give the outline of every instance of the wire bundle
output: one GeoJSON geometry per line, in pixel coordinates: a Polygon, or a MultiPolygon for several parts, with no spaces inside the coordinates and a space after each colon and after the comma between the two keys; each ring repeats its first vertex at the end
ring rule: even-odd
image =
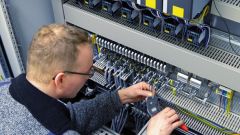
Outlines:
{"type": "Polygon", "coordinates": [[[125,107],[121,109],[119,115],[117,116],[112,120],[111,129],[118,133],[121,133],[126,122],[128,117],[128,106],[125,106],[125,107]]]}
{"type": "Polygon", "coordinates": [[[146,103],[145,101],[141,101],[143,102],[139,102],[135,103],[133,107],[132,106],[131,116],[133,116],[135,124],[135,127],[136,133],[139,133],[140,131],[147,122],[148,121],[150,116],[145,112],[147,110],[146,103]]]}
{"type": "Polygon", "coordinates": [[[193,118],[212,128],[217,130],[218,131],[228,135],[240,135],[240,133],[237,133],[230,130],[218,124],[203,117],[197,114],[182,108],[177,106],[172,103],[167,101],[159,96],[157,97],[159,98],[163,101],[167,103],[169,107],[170,106],[175,107],[179,112],[185,115],[193,118]]]}

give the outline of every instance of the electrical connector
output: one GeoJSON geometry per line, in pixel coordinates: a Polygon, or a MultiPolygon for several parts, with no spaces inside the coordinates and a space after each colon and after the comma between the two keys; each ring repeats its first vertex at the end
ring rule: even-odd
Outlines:
{"type": "Polygon", "coordinates": [[[136,10],[131,6],[130,6],[128,2],[124,1],[122,1],[121,16],[124,20],[125,19],[130,22],[133,23],[137,22],[139,20],[138,18],[139,14],[140,14],[138,10],[136,10]]]}
{"type": "Polygon", "coordinates": [[[160,18],[153,15],[151,11],[147,10],[143,10],[145,11],[142,11],[142,24],[147,27],[150,28],[154,29],[155,30],[160,30],[161,28],[161,22],[162,22],[160,18]]]}
{"type": "Polygon", "coordinates": [[[218,90],[217,88],[215,92],[215,93],[224,97],[227,98],[227,103],[225,104],[224,102],[224,107],[227,114],[231,111],[231,106],[233,95],[233,90],[230,89],[223,86],[219,86],[218,90]]]}
{"type": "Polygon", "coordinates": [[[182,33],[183,31],[184,25],[179,19],[171,17],[168,17],[164,20],[163,31],[164,32],[175,37],[182,37],[182,33]]]}
{"type": "Polygon", "coordinates": [[[84,4],[89,6],[89,8],[93,8],[92,9],[97,7],[101,7],[101,0],[84,0],[84,4]]]}
{"type": "Polygon", "coordinates": [[[233,92],[233,91],[228,88],[227,88],[223,86],[219,86],[218,90],[217,88],[215,92],[215,93],[219,95],[221,95],[227,98],[231,98],[231,96],[233,92]]]}
{"type": "Polygon", "coordinates": [[[208,46],[209,36],[210,32],[208,28],[207,30],[207,27],[203,27],[200,25],[201,26],[191,25],[187,27],[186,35],[186,39],[187,41],[195,46],[199,47],[202,46],[206,47],[208,46]]]}
{"type": "Polygon", "coordinates": [[[102,10],[113,16],[114,15],[120,11],[121,7],[121,2],[119,1],[107,0],[103,0],[102,3],[102,10]]]}
{"type": "Polygon", "coordinates": [[[194,78],[191,78],[190,80],[190,84],[191,86],[196,88],[199,89],[200,89],[202,82],[201,81],[194,78]]]}
{"type": "Polygon", "coordinates": [[[155,17],[153,16],[149,10],[146,10],[142,11],[142,21],[143,25],[149,27],[149,28],[153,28],[153,24],[154,20],[155,17]]]}
{"type": "Polygon", "coordinates": [[[184,83],[188,83],[188,78],[190,77],[186,75],[179,72],[177,74],[177,80],[183,82],[184,83]]]}
{"type": "Polygon", "coordinates": [[[160,112],[160,106],[157,96],[152,96],[147,98],[147,103],[146,101],[147,105],[147,110],[149,115],[152,116],[153,116],[159,112],[160,112]]]}

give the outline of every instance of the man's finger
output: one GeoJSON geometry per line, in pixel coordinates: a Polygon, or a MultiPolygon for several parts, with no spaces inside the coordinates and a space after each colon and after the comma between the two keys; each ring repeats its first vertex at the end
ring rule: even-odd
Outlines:
{"type": "Polygon", "coordinates": [[[145,82],[140,82],[140,86],[141,88],[140,89],[148,91],[151,91],[153,94],[154,96],[156,92],[157,91],[153,88],[154,87],[149,84],[145,82]]]}
{"type": "Polygon", "coordinates": [[[150,91],[151,85],[145,82],[141,82],[138,84],[142,87],[139,89],[146,90],[150,91]]]}
{"type": "Polygon", "coordinates": [[[179,120],[179,116],[176,114],[175,114],[169,118],[170,123],[172,123],[178,120],[179,120]]]}
{"type": "Polygon", "coordinates": [[[183,124],[185,123],[181,120],[180,120],[178,121],[177,121],[172,124],[172,128],[174,129],[182,125],[183,124]]]}
{"type": "Polygon", "coordinates": [[[176,114],[176,111],[173,109],[172,108],[169,112],[168,111],[166,115],[169,117],[170,117],[176,114]]]}
{"type": "Polygon", "coordinates": [[[137,92],[138,96],[142,96],[146,97],[153,96],[153,93],[149,91],[142,90],[138,90],[137,92]]]}
{"type": "Polygon", "coordinates": [[[170,111],[171,110],[173,110],[169,107],[167,107],[161,111],[164,113],[166,113],[170,111]]]}

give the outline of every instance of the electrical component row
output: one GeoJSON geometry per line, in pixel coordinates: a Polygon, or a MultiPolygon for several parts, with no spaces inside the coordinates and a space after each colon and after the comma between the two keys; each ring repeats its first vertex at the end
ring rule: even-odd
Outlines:
{"type": "Polygon", "coordinates": [[[104,59],[100,62],[95,63],[102,63],[99,65],[107,65],[110,67],[105,67],[105,78],[109,88],[122,88],[141,81],[145,81],[149,83],[154,85],[154,87],[156,83],[156,88],[161,88],[163,85],[165,89],[170,90],[176,97],[178,93],[186,96],[204,104],[208,101],[207,100],[210,95],[212,90],[222,98],[220,101],[223,102],[221,106],[229,113],[231,109],[231,104],[233,96],[232,92],[222,90],[223,88],[218,85],[214,89],[209,85],[205,87],[206,81],[200,80],[192,76],[187,75],[180,72],[171,72],[168,68],[172,66],[165,64],[165,63],[147,56],[134,50],[121,45],[112,41],[96,35],[96,44],[102,47],[102,53],[106,54],[102,56],[104,59]],[[170,74],[176,74],[176,78],[170,78],[165,75],[170,74]],[[115,66],[113,61],[119,65],[124,65],[120,68],[115,66]],[[140,66],[137,62],[141,62],[145,66],[140,66]],[[127,71],[125,65],[129,66],[127,71]],[[164,81],[157,82],[163,78],[164,81]],[[119,60],[123,60],[123,62],[118,62],[119,60]],[[111,66],[109,66],[109,63],[112,63],[111,66]],[[157,68],[157,71],[152,70],[157,68]],[[111,81],[112,78],[116,81],[111,81]],[[129,57],[132,61],[128,60],[129,57]],[[121,55],[116,55],[115,53],[119,54],[121,55]],[[111,60],[113,62],[107,62],[111,60]],[[148,67],[152,68],[154,69],[149,69],[148,67]]]}
{"type": "MultiPolygon", "coordinates": [[[[128,55],[122,55],[113,51],[112,52],[113,48],[105,46],[100,48],[101,52],[99,54],[100,58],[96,60],[97,63],[101,63],[105,64],[104,71],[104,77],[107,83],[105,86],[112,90],[122,88],[133,84],[141,81],[145,81],[152,85],[155,89],[157,93],[161,94],[160,90],[169,91],[174,95],[180,97],[175,98],[183,97],[183,93],[188,93],[185,95],[191,99],[196,99],[200,101],[207,106],[209,106],[209,102],[207,100],[209,96],[209,92],[211,92],[211,89],[215,89],[215,93],[225,98],[229,98],[233,96],[233,92],[225,87],[217,84],[212,84],[210,83],[206,86],[210,88],[206,90],[208,91],[204,91],[204,84],[205,82],[194,75],[181,73],[182,72],[169,72],[167,75],[155,69],[139,63],[132,59],[128,59],[128,55]],[[175,73],[175,78],[171,76],[175,73]],[[123,79],[125,75],[127,78],[123,79]]],[[[192,117],[196,118],[203,123],[210,124],[210,126],[215,128],[219,130],[221,126],[219,126],[210,121],[201,117],[197,114],[193,114],[189,111],[183,110],[183,112],[192,117]]],[[[231,107],[231,100],[227,100],[230,101],[224,105],[225,112],[230,112],[231,110],[226,108],[231,107]]],[[[234,133],[232,131],[225,129],[222,132],[234,133]]],[[[120,47],[124,47],[118,44],[116,44],[120,47]]],[[[133,112],[136,113],[137,111],[133,112]]]]}
{"type": "Polygon", "coordinates": [[[100,37],[96,37],[96,43],[101,46],[105,48],[109,49],[119,54],[123,55],[136,61],[151,67],[156,69],[162,72],[166,73],[167,65],[165,63],[158,60],[156,60],[145,55],[132,50],[133,49],[126,48],[128,47],[123,47],[123,46],[108,40],[100,37]]]}
{"type": "Polygon", "coordinates": [[[183,19],[183,18],[172,15],[166,14],[162,12],[157,9],[153,9],[128,0],[75,0],[78,4],[87,6],[92,9],[96,10],[100,10],[112,16],[113,17],[117,17],[121,16],[122,19],[133,24],[138,25],[139,22],[143,26],[156,33],[165,33],[174,37],[179,40],[186,41],[197,47],[202,46],[207,47],[210,39],[210,27],[204,23],[204,17],[208,14],[209,8],[207,5],[203,10],[199,17],[194,19],[188,20],[183,19]]]}

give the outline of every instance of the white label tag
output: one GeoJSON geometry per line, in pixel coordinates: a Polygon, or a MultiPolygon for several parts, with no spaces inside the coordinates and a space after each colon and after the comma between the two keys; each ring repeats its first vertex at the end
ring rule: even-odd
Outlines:
{"type": "Polygon", "coordinates": [[[137,0],[137,4],[141,5],[141,0],[137,0]]]}
{"type": "Polygon", "coordinates": [[[168,4],[168,0],[163,0],[163,13],[167,13],[168,4]]]}

